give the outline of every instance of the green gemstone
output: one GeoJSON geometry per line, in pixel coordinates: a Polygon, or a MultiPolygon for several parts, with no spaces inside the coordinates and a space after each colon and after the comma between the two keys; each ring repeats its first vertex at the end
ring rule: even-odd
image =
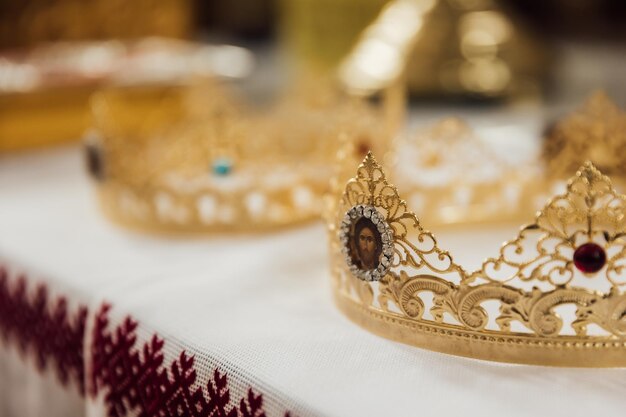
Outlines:
{"type": "Polygon", "coordinates": [[[213,174],[221,176],[225,176],[231,173],[233,166],[232,161],[227,158],[219,158],[214,160],[212,166],[213,174]]]}

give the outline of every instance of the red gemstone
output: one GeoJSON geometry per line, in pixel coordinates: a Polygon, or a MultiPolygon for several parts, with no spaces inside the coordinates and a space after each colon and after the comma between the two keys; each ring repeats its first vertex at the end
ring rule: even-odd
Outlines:
{"type": "Polygon", "coordinates": [[[603,248],[597,244],[593,243],[585,243],[577,248],[574,253],[573,258],[575,266],[581,271],[585,273],[595,273],[602,269],[606,262],[606,254],[603,248]]]}

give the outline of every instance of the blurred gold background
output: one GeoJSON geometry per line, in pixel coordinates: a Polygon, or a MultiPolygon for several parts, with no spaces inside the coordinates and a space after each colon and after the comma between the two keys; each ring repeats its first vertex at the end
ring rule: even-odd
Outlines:
{"type": "MultiPolygon", "coordinates": [[[[11,150],[77,140],[89,126],[87,105],[90,95],[101,88],[121,83],[142,85],[188,83],[198,76],[198,71],[172,71],[168,68],[195,54],[192,50],[208,44],[230,43],[250,48],[264,64],[265,73],[256,84],[280,85],[314,77],[334,77],[341,61],[364,38],[363,29],[373,22],[388,0],[236,0],[232,1],[154,0],[29,0],[18,2],[5,0],[0,2],[0,151],[11,150]],[[183,40],[190,43],[157,42],[146,48],[142,42],[152,37],[183,40]],[[136,69],[131,81],[124,75],[130,66],[136,69]]],[[[413,98],[435,103],[476,103],[486,101],[504,105],[531,96],[542,100],[571,95],[579,99],[588,93],[582,63],[600,56],[610,67],[624,50],[626,43],[626,6],[624,2],[608,0],[550,1],[438,0],[423,27],[421,36],[408,55],[403,69],[413,98]],[[560,59],[564,53],[570,61],[560,59]]],[[[622,83],[613,76],[597,75],[603,85],[594,86],[610,90],[618,105],[624,98],[624,90],[612,88],[622,83]]]]}

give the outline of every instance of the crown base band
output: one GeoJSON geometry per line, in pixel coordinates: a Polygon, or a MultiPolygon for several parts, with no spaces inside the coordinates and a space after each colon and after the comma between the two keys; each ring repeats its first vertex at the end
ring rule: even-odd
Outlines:
{"type": "Polygon", "coordinates": [[[335,303],[348,318],[365,329],[377,335],[394,341],[437,352],[483,360],[508,363],[562,367],[599,368],[626,367],[625,343],[620,341],[608,342],[604,339],[596,342],[587,337],[563,336],[551,338],[520,334],[510,334],[504,335],[484,330],[472,331],[451,325],[417,322],[392,313],[371,310],[350,297],[335,290],[335,303]]]}
{"type": "MultiPolygon", "coordinates": [[[[148,203],[154,200],[158,193],[150,190],[140,190],[122,186],[110,182],[100,186],[97,192],[97,197],[102,213],[113,222],[126,228],[142,232],[177,235],[212,233],[261,233],[289,228],[298,225],[311,223],[317,219],[318,209],[314,205],[305,209],[289,209],[272,217],[264,217],[254,218],[235,211],[226,219],[221,220],[213,218],[205,222],[197,211],[187,210],[187,216],[181,219],[177,219],[172,216],[162,216],[155,205],[148,203]],[[131,196],[134,210],[130,210],[122,201],[121,196],[131,196]]],[[[198,197],[183,198],[178,196],[172,200],[176,207],[195,208],[198,197]]],[[[236,195],[228,198],[227,202],[241,200],[240,196],[236,195]]],[[[233,203],[230,207],[239,207],[233,203]]]]}

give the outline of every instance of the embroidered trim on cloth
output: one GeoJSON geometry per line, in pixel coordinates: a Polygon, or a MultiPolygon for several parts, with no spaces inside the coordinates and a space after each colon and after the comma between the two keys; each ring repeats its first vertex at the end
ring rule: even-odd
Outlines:
{"type": "MultiPolygon", "coordinates": [[[[141,346],[137,345],[136,329],[139,324],[129,316],[114,329],[109,329],[109,305],[104,305],[96,317],[92,349],[92,370],[91,391],[94,395],[101,390],[105,392],[104,397],[109,416],[116,417],[131,415],[148,416],[265,417],[262,394],[257,394],[250,388],[246,396],[237,402],[231,401],[227,375],[215,369],[213,377],[206,382],[205,390],[202,386],[196,386],[197,374],[194,364],[194,357],[189,355],[183,350],[177,359],[168,366],[164,365],[163,347],[165,342],[156,334],[141,346]]],[[[289,417],[291,413],[285,413],[285,417],[289,417]]]]}
{"type": "MultiPolygon", "coordinates": [[[[142,346],[137,346],[137,322],[129,316],[113,330],[109,329],[108,313],[110,306],[104,304],[96,316],[91,341],[92,356],[91,394],[95,395],[99,391],[105,392],[104,399],[109,417],[123,417],[131,414],[145,417],[152,416],[265,417],[262,394],[257,394],[250,388],[247,395],[234,403],[230,396],[228,376],[217,369],[204,387],[194,389],[197,378],[194,357],[189,355],[183,350],[169,366],[164,365],[163,349],[164,341],[156,334],[142,346]]],[[[37,369],[42,372],[50,366],[54,366],[59,381],[65,387],[73,380],[81,395],[85,395],[85,377],[84,342],[87,308],[83,305],[69,312],[66,297],[61,296],[51,299],[46,286],[41,283],[31,292],[26,276],[20,276],[15,280],[10,280],[6,268],[0,266],[0,338],[7,344],[14,343],[23,355],[31,355],[36,358],[37,369]]]]}
{"type": "MultiPolygon", "coordinates": [[[[111,307],[105,303],[96,315],[91,344],[91,360],[90,393],[94,395],[103,391],[108,417],[122,417],[130,415],[167,417],[171,416],[242,417],[266,417],[262,394],[257,394],[250,388],[246,396],[237,402],[231,399],[227,374],[215,369],[212,377],[201,387],[196,388],[197,373],[193,357],[183,350],[169,366],[165,366],[163,352],[164,341],[156,334],[142,346],[137,345],[136,331],[138,323],[129,316],[115,329],[109,329],[108,313],[111,307]]],[[[72,380],[82,396],[85,394],[85,378],[84,341],[88,309],[82,305],[69,312],[66,297],[62,296],[51,299],[47,287],[42,284],[31,290],[27,279],[23,275],[14,280],[10,279],[7,270],[0,265],[0,338],[7,344],[14,343],[22,355],[35,357],[38,370],[42,372],[50,366],[54,366],[58,380],[66,387],[72,380]]]]}
{"type": "Polygon", "coordinates": [[[47,287],[43,284],[36,287],[34,291],[29,291],[26,278],[22,275],[10,284],[7,270],[0,265],[0,336],[7,345],[13,342],[24,356],[31,355],[35,358],[37,369],[41,371],[52,365],[62,386],[67,386],[72,380],[82,395],[84,391],[84,367],[83,348],[87,308],[83,306],[68,312],[67,301],[65,297],[50,298],[47,287]]]}

